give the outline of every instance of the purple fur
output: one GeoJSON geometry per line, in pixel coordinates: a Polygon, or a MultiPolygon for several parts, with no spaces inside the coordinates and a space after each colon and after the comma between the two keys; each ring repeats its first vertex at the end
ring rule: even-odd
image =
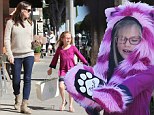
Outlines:
{"type": "Polygon", "coordinates": [[[74,99],[75,101],[79,103],[79,104],[85,108],[88,108],[86,107],[91,106],[95,108],[101,109],[100,105],[97,104],[97,103],[90,99],[83,96],[79,93],[77,91],[75,87],[74,88],[75,75],[79,69],[86,69],[92,71],[92,68],[89,67],[88,69],[88,65],[86,68],[86,65],[78,64],[78,65],[74,67],[68,71],[64,78],[65,86],[66,84],[66,89],[69,93],[74,99]]]}
{"type": "Polygon", "coordinates": [[[109,31],[105,31],[107,32],[105,33],[103,41],[101,43],[99,50],[98,57],[102,56],[103,55],[108,55],[108,54],[110,51],[111,37],[111,29],[107,30],[109,31]]]}
{"type": "Polygon", "coordinates": [[[146,69],[150,66],[154,64],[154,12],[153,7],[146,4],[140,3],[132,3],[128,2],[126,5],[120,6],[113,8],[106,8],[105,12],[107,19],[108,25],[107,23],[107,28],[105,33],[99,49],[98,58],[96,64],[93,68],[82,65],[78,65],[73,68],[66,74],[65,78],[64,78],[67,90],[72,96],[75,100],[77,102],[82,106],[86,108],[86,107],[99,108],[103,108],[106,110],[104,111],[112,112],[117,111],[121,112],[125,110],[127,101],[130,97],[126,96],[121,90],[113,86],[120,84],[121,83],[126,79],[134,76],[134,75],[139,73],[146,69]],[[94,102],[94,101],[87,98],[78,93],[74,87],[75,75],[79,69],[85,69],[89,71],[101,79],[102,79],[107,82],[107,72],[108,68],[109,56],[111,41],[111,34],[114,24],[118,21],[125,17],[126,16],[130,16],[135,18],[139,21],[142,26],[143,30],[142,33],[142,40],[140,44],[136,46],[136,48],[128,57],[128,58],[123,60],[116,69],[111,79],[107,85],[109,85],[101,88],[102,89],[96,89],[93,93],[93,97],[98,103],[94,102]],[[119,96],[115,96],[115,94],[117,95],[119,96]]]}
{"type": "Polygon", "coordinates": [[[127,104],[129,99],[130,101],[131,97],[128,96],[124,93],[123,92],[120,88],[116,87],[104,87],[102,88],[98,88],[93,90],[93,99],[102,106],[103,109],[104,107],[105,111],[110,112],[121,112],[126,109],[126,102],[127,104]]]}

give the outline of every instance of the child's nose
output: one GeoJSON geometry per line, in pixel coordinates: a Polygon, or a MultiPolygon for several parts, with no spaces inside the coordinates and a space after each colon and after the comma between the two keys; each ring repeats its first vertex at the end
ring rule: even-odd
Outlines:
{"type": "Polygon", "coordinates": [[[130,46],[131,45],[129,41],[129,39],[127,39],[125,43],[125,46],[130,46]]]}

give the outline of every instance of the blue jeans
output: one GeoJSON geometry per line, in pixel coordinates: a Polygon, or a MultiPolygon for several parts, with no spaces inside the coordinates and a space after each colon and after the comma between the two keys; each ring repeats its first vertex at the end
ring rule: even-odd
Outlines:
{"type": "Polygon", "coordinates": [[[34,57],[32,56],[28,56],[30,57],[20,58],[15,58],[14,60],[14,64],[11,64],[13,79],[12,78],[13,85],[14,95],[16,95],[20,94],[20,88],[21,76],[21,72],[23,66],[24,74],[23,79],[24,83],[23,88],[23,99],[24,99],[28,100],[29,98],[31,87],[31,78],[32,70],[34,62],[34,57]]]}

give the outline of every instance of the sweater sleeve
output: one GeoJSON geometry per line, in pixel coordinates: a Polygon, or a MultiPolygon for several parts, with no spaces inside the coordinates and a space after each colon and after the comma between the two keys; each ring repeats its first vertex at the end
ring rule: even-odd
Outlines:
{"type": "Polygon", "coordinates": [[[87,65],[88,63],[84,57],[79,51],[76,47],[77,46],[74,46],[74,50],[75,54],[83,63],[87,65]]]}
{"type": "Polygon", "coordinates": [[[154,87],[154,66],[152,66],[147,70],[143,71],[142,73],[138,74],[137,75],[126,80],[121,84],[125,86],[129,89],[129,90],[131,93],[133,97],[135,97],[143,91],[147,90],[153,87],[154,87]]]}
{"type": "Polygon", "coordinates": [[[55,69],[58,61],[60,50],[60,48],[57,48],[56,52],[49,66],[50,67],[55,69]]]}
{"type": "Polygon", "coordinates": [[[6,24],[4,36],[4,45],[6,49],[6,53],[9,59],[12,57],[13,57],[13,55],[11,49],[11,34],[13,26],[13,21],[12,20],[8,20],[6,24]]]}

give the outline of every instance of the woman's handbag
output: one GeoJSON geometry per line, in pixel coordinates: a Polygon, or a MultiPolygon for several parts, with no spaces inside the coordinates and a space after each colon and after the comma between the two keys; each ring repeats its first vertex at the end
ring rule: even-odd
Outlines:
{"type": "Polygon", "coordinates": [[[37,98],[42,101],[50,99],[58,96],[59,94],[59,88],[58,83],[59,83],[57,78],[51,78],[53,79],[43,80],[45,81],[40,81],[36,83],[36,90],[37,98]]]}

